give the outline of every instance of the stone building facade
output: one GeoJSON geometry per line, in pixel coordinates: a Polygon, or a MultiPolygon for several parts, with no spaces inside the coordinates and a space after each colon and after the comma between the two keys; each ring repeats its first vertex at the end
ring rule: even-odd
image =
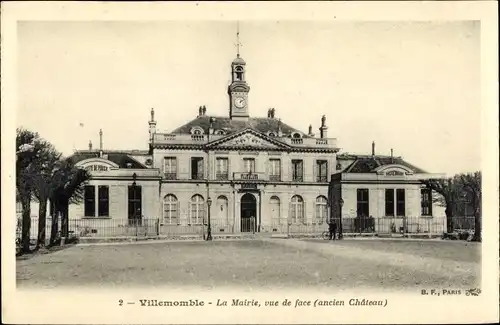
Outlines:
{"type": "MultiPolygon", "coordinates": [[[[231,64],[232,81],[228,87],[229,116],[212,116],[205,106],[199,106],[196,118],[169,132],[159,132],[153,108],[149,122],[149,150],[117,151],[103,150],[101,134],[100,148],[75,152],[72,158],[77,165],[90,171],[93,179],[86,186],[84,203],[70,206],[70,219],[87,220],[93,227],[137,225],[137,220],[157,219],[157,232],[164,234],[178,234],[205,231],[209,215],[213,233],[267,232],[271,233],[325,231],[329,218],[355,218],[363,213],[379,217],[387,215],[386,195],[393,192],[395,202],[404,197],[404,215],[421,216],[421,178],[435,177],[395,157],[369,156],[338,155],[337,139],[329,136],[326,116],[318,117],[318,134],[314,135],[312,124],[306,133],[287,124],[279,118],[274,108],[269,109],[266,117],[252,117],[250,113],[249,96],[250,88],[246,79],[246,63],[239,55],[231,64]],[[345,201],[343,207],[338,206],[340,197],[345,201]],[[366,198],[359,199],[367,191],[366,198]]],[[[393,203],[395,211],[401,212],[401,204],[393,203]]]]}
{"type": "Polygon", "coordinates": [[[151,112],[150,129],[150,145],[154,168],[158,168],[162,177],[160,193],[161,216],[165,227],[186,226],[201,223],[208,218],[207,199],[211,201],[210,211],[212,230],[216,232],[282,232],[290,221],[292,225],[323,224],[327,221],[327,199],[329,175],[335,172],[337,147],[336,139],[327,136],[326,116],[319,119],[319,136],[314,136],[311,125],[307,133],[291,127],[277,117],[275,109],[269,109],[267,117],[251,117],[248,96],[250,89],[245,77],[247,63],[239,56],[231,63],[232,81],[228,88],[229,102],[229,116],[210,116],[204,106],[200,107],[196,118],[168,133],[157,132],[154,111],[151,112]]]}

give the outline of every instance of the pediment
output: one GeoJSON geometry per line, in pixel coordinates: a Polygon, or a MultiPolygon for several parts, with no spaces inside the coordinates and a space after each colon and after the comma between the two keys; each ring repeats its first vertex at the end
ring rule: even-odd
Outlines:
{"type": "Polygon", "coordinates": [[[406,166],[398,164],[393,164],[389,165],[386,165],[379,167],[375,170],[377,174],[381,175],[392,176],[402,176],[409,175],[413,174],[413,170],[412,170],[406,166]]]}
{"type": "Polygon", "coordinates": [[[287,147],[286,145],[279,142],[257,132],[248,130],[243,132],[220,139],[213,143],[209,144],[210,147],[216,149],[246,148],[251,149],[260,149],[275,150],[286,149],[287,147]]]}
{"type": "Polygon", "coordinates": [[[106,159],[100,158],[90,158],[81,161],[74,165],[77,167],[85,169],[89,171],[90,172],[102,172],[107,171],[111,169],[116,169],[120,166],[113,162],[106,159]]]}

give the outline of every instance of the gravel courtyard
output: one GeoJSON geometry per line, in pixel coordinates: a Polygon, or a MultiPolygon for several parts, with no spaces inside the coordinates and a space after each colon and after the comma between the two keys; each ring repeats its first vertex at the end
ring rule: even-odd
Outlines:
{"type": "Polygon", "coordinates": [[[417,290],[428,287],[476,288],[480,280],[480,244],[457,242],[366,240],[347,240],[333,242],[318,240],[269,239],[258,240],[215,241],[211,242],[195,241],[157,242],[134,244],[79,245],[48,254],[40,254],[28,259],[16,261],[17,284],[19,288],[46,288],[83,286],[87,288],[162,286],[178,287],[184,285],[212,288],[230,287],[251,290],[265,289],[330,287],[338,289],[356,288],[360,289],[417,290]]]}

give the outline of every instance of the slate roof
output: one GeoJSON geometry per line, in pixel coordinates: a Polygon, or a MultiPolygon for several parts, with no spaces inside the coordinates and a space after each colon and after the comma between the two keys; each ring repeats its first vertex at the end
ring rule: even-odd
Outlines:
{"type": "MultiPolygon", "coordinates": [[[[107,160],[116,163],[121,168],[130,168],[126,165],[130,162],[132,169],[144,169],[149,168],[131,157],[129,155],[126,151],[103,151],[103,155],[107,155],[107,160]]],[[[99,158],[99,151],[94,150],[92,151],[85,150],[87,151],[78,151],[69,157],[73,163],[92,158],[99,158]]],[[[130,154],[138,155],[148,153],[143,151],[130,151],[130,154]]]]}
{"type": "Polygon", "coordinates": [[[377,168],[384,165],[397,164],[405,166],[411,169],[415,173],[427,173],[427,172],[407,162],[400,157],[383,156],[377,155],[373,156],[369,155],[355,155],[344,154],[336,156],[338,160],[355,160],[343,171],[346,173],[369,173],[373,172],[377,168]]]}
{"type": "MultiPolygon", "coordinates": [[[[299,132],[305,138],[311,138],[306,133],[292,127],[275,118],[250,117],[246,120],[232,120],[228,117],[222,117],[212,116],[215,120],[213,124],[214,130],[224,130],[228,134],[250,128],[262,133],[266,133],[270,131],[278,132],[278,126],[280,126],[283,134],[287,136],[294,132],[299,132]]],[[[190,134],[192,127],[201,127],[207,134],[210,124],[210,116],[204,115],[196,118],[171,132],[173,134],[190,134]]]]}

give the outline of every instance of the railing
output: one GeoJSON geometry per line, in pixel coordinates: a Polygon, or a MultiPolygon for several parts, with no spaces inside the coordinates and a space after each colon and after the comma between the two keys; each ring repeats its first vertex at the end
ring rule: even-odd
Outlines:
{"type": "Polygon", "coordinates": [[[452,220],[453,229],[458,231],[463,230],[474,230],[475,228],[475,220],[474,216],[456,216],[458,217],[453,217],[452,220]]]}
{"type": "Polygon", "coordinates": [[[269,175],[269,180],[272,181],[281,181],[281,175],[277,174],[279,175],[269,175]]]}
{"type": "Polygon", "coordinates": [[[328,182],[328,178],[325,174],[325,176],[317,176],[316,178],[316,182],[328,182]]]}
{"type": "Polygon", "coordinates": [[[191,139],[194,141],[195,141],[199,142],[204,141],[205,138],[204,135],[191,135],[191,139]]]}
{"type": "Polygon", "coordinates": [[[303,139],[301,138],[291,138],[291,143],[294,144],[303,144],[303,139]]]}
{"type": "MultiPolygon", "coordinates": [[[[122,218],[118,219],[102,218],[69,219],[69,235],[84,238],[94,237],[99,238],[141,237],[159,237],[193,236],[200,238],[207,233],[208,223],[207,219],[197,224],[190,223],[186,220],[168,220],[161,218],[146,217],[138,219],[132,219],[122,218]]],[[[351,218],[345,216],[341,219],[332,219],[337,225],[337,233],[342,223],[342,231],[344,235],[357,234],[401,236],[412,235],[432,236],[441,235],[446,231],[446,218],[438,217],[407,217],[351,218]]],[[[260,231],[278,234],[318,236],[329,229],[329,225],[325,219],[316,219],[312,218],[291,222],[285,215],[280,218],[272,218],[270,224],[263,224],[260,231]]],[[[236,224],[232,223],[232,219],[215,215],[211,219],[211,229],[213,234],[253,233],[259,231],[255,218],[243,218],[236,224]]],[[[473,217],[457,217],[454,221],[457,229],[468,230],[474,230],[473,217]]],[[[35,242],[38,235],[38,218],[31,218],[30,238],[35,242]]],[[[50,238],[52,219],[48,216],[46,224],[46,240],[50,238]]],[[[19,220],[16,230],[16,238],[21,238],[21,225],[19,220]]],[[[62,223],[59,219],[58,230],[60,231],[62,223]]]]}
{"type": "Polygon", "coordinates": [[[221,180],[223,181],[228,180],[229,176],[228,173],[217,173],[216,176],[216,180],[221,180]]]}
{"type": "Polygon", "coordinates": [[[237,172],[233,173],[233,179],[236,180],[254,181],[259,180],[265,180],[266,178],[264,173],[248,172],[237,172]]]}
{"type": "Polygon", "coordinates": [[[192,173],[191,175],[191,179],[194,180],[200,180],[204,179],[204,173],[192,173]]]}
{"type": "Polygon", "coordinates": [[[297,182],[303,182],[303,176],[301,175],[292,175],[292,181],[297,182]]]}
{"type": "Polygon", "coordinates": [[[164,179],[169,180],[176,180],[177,178],[177,173],[167,172],[169,173],[164,173],[164,179]]]}

